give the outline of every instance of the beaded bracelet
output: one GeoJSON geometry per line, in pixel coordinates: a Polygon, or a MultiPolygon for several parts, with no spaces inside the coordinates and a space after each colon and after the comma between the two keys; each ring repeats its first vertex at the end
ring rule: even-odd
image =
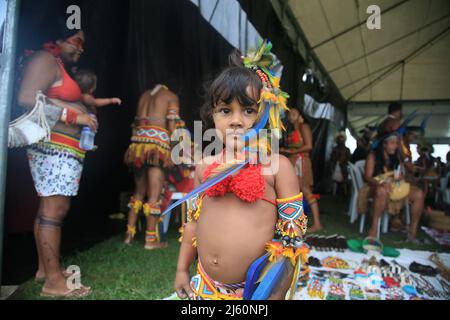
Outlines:
{"type": "Polygon", "coordinates": [[[77,124],[77,121],[78,113],[72,110],[68,109],[67,110],[67,114],[65,122],[66,125],[73,125],[77,124]]]}
{"type": "Polygon", "coordinates": [[[60,117],[61,121],[65,122],[67,118],[67,108],[64,108],[62,112],[61,119],[60,117]]]}

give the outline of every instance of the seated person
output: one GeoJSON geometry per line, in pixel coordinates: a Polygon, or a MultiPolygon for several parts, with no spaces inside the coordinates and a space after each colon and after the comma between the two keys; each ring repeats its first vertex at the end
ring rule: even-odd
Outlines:
{"type": "Polygon", "coordinates": [[[364,178],[366,182],[360,191],[358,198],[358,213],[363,214],[368,212],[367,207],[367,201],[369,197],[373,197],[373,208],[372,212],[373,216],[372,223],[368,236],[375,237],[377,234],[378,223],[386,209],[391,215],[397,215],[405,204],[405,200],[410,201],[411,205],[411,223],[409,227],[407,241],[417,243],[416,235],[418,226],[424,205],[424,193],[418,188],[410,184],[410,192],[405,198],[395,201],[391,200],[391,193],[398,182],[404,178],[400,172],[404,171],[404,167],[399,154],[399,140],[395,131],[381,136],[381,142],[375,150],[370,152],[366,161],[365,172],[364,178]],[[394,170],[394,179],[388,179],[389,172],[391,176],[394,170]]]}

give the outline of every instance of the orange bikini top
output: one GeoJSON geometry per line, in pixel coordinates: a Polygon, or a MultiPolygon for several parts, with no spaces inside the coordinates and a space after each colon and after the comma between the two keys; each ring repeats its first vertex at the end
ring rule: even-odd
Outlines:
{"type": "MultiPolygon", "coordinates": [[[[227,193],[230,192],[234,193],[237,197],[244,201],[252,203],[260,199],[270,203],[276,205],[275,201],[264,198],[265,188],[265,180],[261,173],[262,167],[261,163],[256,165],[248,165],[242,169],[234,176],[230,176],[219,183],[211,187],[205,191],[205,194],[210,197],[219,197],[223,196],[227,193]]],[[[210,176],[213,170],[217,168],[220,164],[215,162],[207,167],[204,174],[203,182],[210,176]]]]}
{"type": "Polygon", "coordinates": [[[299,146],[303,143],[303,140],[301,134],[299,130],[294,130],[288,135],[287,142],[288,146],[292,147],[299,146]]]}
{"type": "Polygon", "coordinates": [[[81,100],[82,93],[80,88],[78,84],[74,81],[66,71],[64,65],[60,59],[57,59],[57,62],[60,68],[62,76],[62,85],[50,88],[47,90],[46,94],[48,98],[57,99],[64,101],[72,102],[76,102],[81,100]]]}

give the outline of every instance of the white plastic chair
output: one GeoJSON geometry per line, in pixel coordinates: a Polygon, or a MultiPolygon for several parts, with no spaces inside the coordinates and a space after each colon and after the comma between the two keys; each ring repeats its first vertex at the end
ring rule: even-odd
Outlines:
{"type": "Polygon", "coordinates": [[[350,199],[349,207],[350,223],[354,223],[357,219],[358,214],[357,211],[357,200],[360,188],[361,188],[360,179],[357,177],[356,168],[352,163],[348,163],[348,169],[352,186],[352,191],[350,199]]]}
{"type": "MultiPolygon", "coordinates": [[[[364,184],[363,176],[365,165],[365,159],[354,164],[349,163],[349,171],[351,176],[352,182],[352,195],[350,205],[351,223],[354,223],[358,218],[357,205],[357,201],[358,195],[360,190],[364,184]]],[[[383,233],[387,232],[389,224],[389,215],[386,211],[378,222],[377,233],[377,238],[380,239],[380,229],[382,229],[383,233]]],[[[370,213],[371,205],[373,199],[369,198],[368,213],[361,214],[359,230],[361,234],[364,232],[365,216],[370,213]]]]}
{"type": "Polygon", "coordinates": [[[441,177],[439,192],[441,195],[443,203],[450,204],[450,189],[447,188],[450,177],[450,172],[448,172],[446,176],[442,178],[441,177]]]}
{"type": "Polygon", "coordinates": [[[358,169],[361,174],[362,177],[363,175],[364,177],[365,169],[366,160],[361,160],[359,161],[358,161],[354,164],[357,169],[358,169]]]}
{"type": "MultiPolygon", "coordinates": [[[[166,234],[168,230],[172,211],[169,212],[169,213],[165,215],[162,222],[163,224],[163,228],[164,234],[166,234]]],[[[178,200],[182,198],[185,194],[181,193],[173,193],[172,196],[171,200],[169,204],[169,205],[173,202],[178,200]]]]}
{"type": "MultiPolygon", "coordinates": [[[[379,240],[380,236],[380,228],[382,233],[387,233],[389,229],[389,223],[390,217],[389,212],[385,211],[380,219],[378,223],[377,232],[377,237],[379,240]]],[[[364,230],[365,218],[367,213],[369,213],[372,208],[373,198],[369,198],[368,212],[361,215],[360,222],[360,233],[362,234],[364,230]]],[[[406,203],[405,204],[405,215],[406,225],[409,226],[411,222],[411,218],[409,198],[405,199],[406,203]]]]}

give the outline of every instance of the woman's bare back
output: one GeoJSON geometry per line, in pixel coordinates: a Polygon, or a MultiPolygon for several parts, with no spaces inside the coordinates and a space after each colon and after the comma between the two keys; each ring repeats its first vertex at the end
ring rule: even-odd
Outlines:
{"type": "Polygon", "coordinates": [[[166,89],[162,88],[152,96],[150,90],[145,92],[141,97],[139,103],[136,118],[138,121],[138,125],[145,125],[147,124],[161,127],[167,129],[167,117],[169,105],[173,102],[178,104],[178,97],[174,93],[166,89]]]}

